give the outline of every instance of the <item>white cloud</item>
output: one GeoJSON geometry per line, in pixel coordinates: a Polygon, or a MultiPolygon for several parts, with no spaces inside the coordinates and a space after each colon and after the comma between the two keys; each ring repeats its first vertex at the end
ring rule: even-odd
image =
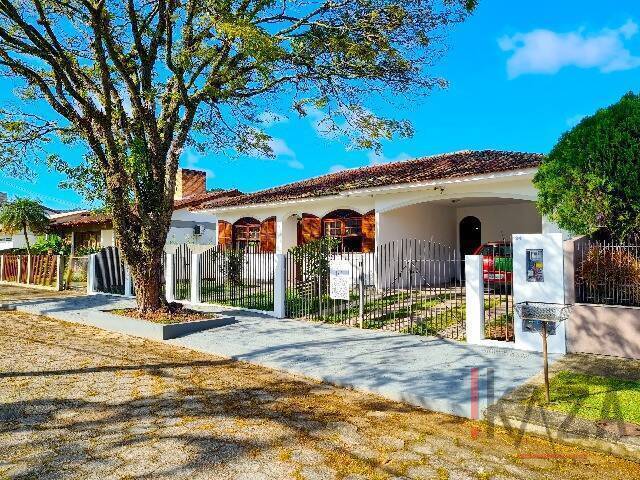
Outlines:
{"type": "Polygon", "coordinates": [[[329,168],[328,173],[338,173],[338,172],[346,170],[347,168],[345,165],[341,164],[337,164],[333,165],[329,168]]]}
{"type": "Polygon", "coordinates": [[[550,30],[540,29],[503,37],[498,40],[499,47],[504,51],[512,53],[507,62],[507,70],[510,79],[525,74],[555,74],[564,67],[573,66],[580,68],[596,68],[605,73],[631,69],[640,67],[640,57],[631,53],[624,42],[638,34],[639,28],[635,21],[629,20],[618,29],[605,29],[596,34],[588,34],[581,29],[573,32],[559,33],[550,30]]]}
{"type": "Polygon", "coordinates": [[[276,156],[276,160],[285,159],[287,164],[290,168],[299,169],[303,169],[304,165],[298,160],[295,152],[289,147],[284,139],[278,138],[272,138],[268,143],[275,156],[276,156]]]}
{"type": "Polygon", "coordinates": [[[377,153],[374,151],[370,151],[367,156],[369,161],[369,165],[374,165],[388,163],[396,162],[406,160],[412,158],[408,153],[403,152],[394,157],[390,158],[385,156],[383,152],[377,153]]]}
{"type": "Polygon", "coordinates": [[[582,114],[577,114],[567,119],[566,122],[569,127],[573,127],[580,123],[580,121],[586,117],[586,115],[582,114]]]}
{"type": "Polygon", "coordinates": [[[288,118],[282,115],[270,111],[266,111],[256,116],[263,126],[268,127],[278,124],[284,123],[288,123],[288,118]]]}
{"type": "Polygon", "coordinates": [[[191,169],[200,170],[205,172],[208,180],[214,178],[216,176],[213,170],[202,167],[200,163],[205,157],[197,152],[191,148],[186,148],[183,153],[181,164],[184,168],[191,169]]]}

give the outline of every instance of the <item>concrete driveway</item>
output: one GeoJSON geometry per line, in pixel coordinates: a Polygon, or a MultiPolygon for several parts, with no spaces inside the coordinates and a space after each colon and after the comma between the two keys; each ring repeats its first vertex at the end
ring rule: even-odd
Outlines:
{"type": "MultiPolygon", "coordinates": [[[[167,342],[207,353],[245,361],[355,389],[376,393],[390,399],[402,401],[435,411],[468,417],[472,415],[471,400],[471,370],[477,367],[479,375],[479,412],[511,390],[519,386],[542,369],[542,361],[539,354],[518,351],[510,349],[481,347],[440,339],[312,323],[297,320],[277,319],[252,313],[218,307],[206,307],[208,311],[234,312],[237,323],[171,340],[167,342]]],[[[133,304],[130,300],[102,295],[90,297],[43,299],[20,303],[19,310],[44,315],[58,319],[108,328],[108,319],[101,310],[133,304]]]]}

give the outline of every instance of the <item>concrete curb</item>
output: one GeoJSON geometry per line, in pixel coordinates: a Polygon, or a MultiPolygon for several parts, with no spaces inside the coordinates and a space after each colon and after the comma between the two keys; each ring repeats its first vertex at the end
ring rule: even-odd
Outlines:
{"type": "Polygon", "coordinates": [[[520,419],[515,417],[500,417],[493,420],[494,425],[508,430],[512,430],[516,429],[523,433],[535,435],[554,441],[561,443],[573,445],[630,460],[634,462],[640,462],[640,443],[621,439],[598,438],[591,436],[586,436],[556,429],[551,427],[529,422],[524,422],[520,419]]]}

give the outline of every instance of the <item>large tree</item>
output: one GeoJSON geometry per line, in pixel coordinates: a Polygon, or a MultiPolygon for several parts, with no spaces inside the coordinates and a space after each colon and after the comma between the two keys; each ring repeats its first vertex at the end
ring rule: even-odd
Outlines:
{"type": "Polygon", "coordinates": [[[20,102],[5,110],[0,137],[0,165],[19,170],[18,158],[29,162],[40,144],[56,136],[69,142],[81,140],[87,147],[83,164],[77,165],[58,158],[52,162],[88,193],[103,198],[113,215],[115,232],[134,279],[139,307],[144,311],[161,308],[160,283],[161,254],[170,224],[178,159],[186,145],[208,150],[271,155],[269,137],[259,126],[265,112],[284,105],[303,116],[312,111],[321,128],[334,135],[347,134],[357,146],[369,148],[397,133],[408,136],[412,130],[406,122],[377,116],[370,111],[369,101],[383,95],[420,95],[446,83],[428,70],[443,50],[442,38],[448,25],[461,21],[475,8],[475,0],[0,0],[0,63],[3,73],[21,82],[20,102]],[[43,99],[56,114],[41,115],[43,99]]]}
{"type": "Polygon", "coordinates": [[[27,253],[31,254],[31,247],[28,235],[29,231],[35,234],[42,234],[46,232],[49,226],[49,221],[44,208],[41,204],[34,200],[18,198],[15,201],[4,204],[0,209],[0,229],[12,234],[19,232],[23,234],[26,245],[27,253]]]}
{"type": "Polygon", "coordinates": [[[564,134],[546,158],[536,174],[534,182],[539,191],[538,209],[565,230],[578,234],[590,234],[601,228],[606,229],[611,237],[620,241],[638,240],[640,233],[640,96],[629,92],[617,103],[601,110],[581,121],[575,128],[564,134]]]}

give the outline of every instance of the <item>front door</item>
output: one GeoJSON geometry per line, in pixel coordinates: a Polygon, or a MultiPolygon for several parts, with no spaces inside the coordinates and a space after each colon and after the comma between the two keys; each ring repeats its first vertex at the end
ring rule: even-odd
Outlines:
{"type": "MultiPolygon", "coordinates": [[[[460,221],[459,230],[459,241],[461,257],[464,260],[465,255],[472,255],[481,244],[481,222],[477,217],[471,216],[467,216],[460,221]]],[[[461,273],[463,278],[465,273],[463,268],[461,273]]]]}

